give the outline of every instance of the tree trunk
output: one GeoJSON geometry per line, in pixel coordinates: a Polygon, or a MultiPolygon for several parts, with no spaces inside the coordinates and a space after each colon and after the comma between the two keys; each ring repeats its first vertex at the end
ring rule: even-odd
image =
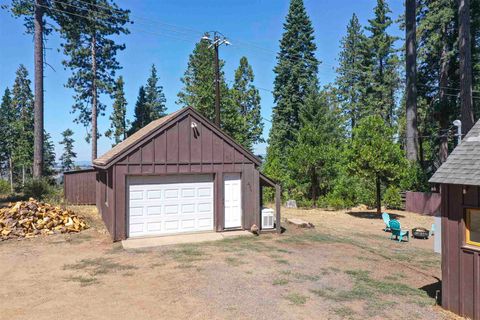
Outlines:
{"type": "Polygon", "coordinates": [[[405,17],[406,21],[406,155],[408,160],[413,161],[418,161],[418,139],[417,116],[417,99],[416,76],[416,0],[406,0],[406,13],[405,17]]]}
{"type": "Polygon", "coordinates": [[[380,180],[378,174],[376,176],[376,201],[377,213],[380,214],[381,212],[381,187],[380,180]]]}
{"type": "Polygon", "coordinates": [[[33,172],[33,177],[37,178],[42,176],[43,164],[43,158],[44,128],[43,119],[44,99],[43,95],[44,91],[43,86],[43,50],[43,17],[44,11],[43,4],[43,0],[35,0],[34,29],[34,67],[35,71],[34,80],[34,89],[35,93],[34,106],[34,149],[33,172]]]}
{"type": "Polygon", "coordinates": [[[97,112],[97,94],[96,77],[97,77],[96,73],[97,69],[96,62],[96,35],[93,35],[92,40],[91,47],[92,69],[92,77],[93,75],[92,84],[92,109],[91,120],[92,130],[91,134],[92,148],[92,163],[97,157],[97,117],[98,119],[97,112]]]}
{"type": "Polygon", "coordinates": [[[471,50],[470,19],[470,0],[458,0],[459,32],[459,60],[460,82],[460,98],[461,110],[462,134],[466,134],[472,127],[474,123],[472,89],[472,73],[471,50]]]}
{"type": "Polygon", "coordinates": [[[13,181],[13,163],[12,158],[13,157],[9,156],[9,173],[10,189],[12,194],[14,192],[13,181]]]}
{"type": "Polygon", "coordinates": [[[439,80],[439,113],[438,117],[440,132],[439,159],[440,163],[444,163],[448,156],[448,130],[449,126],[448,119],[448,102],[446,93],[446,89],[448,85],[449,60],[448,55],[448,50],[446,40],[446,30],[444,30],[443,41],[443,46],[442,50],[440,67],[439,80]]]}

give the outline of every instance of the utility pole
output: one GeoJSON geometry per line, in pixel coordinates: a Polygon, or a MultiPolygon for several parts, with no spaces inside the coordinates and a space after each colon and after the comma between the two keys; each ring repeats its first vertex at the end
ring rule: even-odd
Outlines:
{"type": "Polygon", "coordinates": [[[231,44],[224,35],[217,31],[213,31],[213,38],[210,38],[210,33],[206,33],[201,39],[210,42],[210,48],[212,47],[214,48],[215,76],[215,124],[220,128],[220,102],[221,98],[220,91],[220,77],[219,54],[219,48],[222,44],[229,45],[231,44]]]}

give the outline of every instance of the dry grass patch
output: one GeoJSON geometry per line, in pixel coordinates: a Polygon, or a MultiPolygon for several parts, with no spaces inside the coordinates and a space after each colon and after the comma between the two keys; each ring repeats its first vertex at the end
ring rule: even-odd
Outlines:
{"type": "Polygon", "coordinates": [[[298,293],[292,292],[283,297],[293,305],[304,305],[307,301],[309,297],[298,293]]]}

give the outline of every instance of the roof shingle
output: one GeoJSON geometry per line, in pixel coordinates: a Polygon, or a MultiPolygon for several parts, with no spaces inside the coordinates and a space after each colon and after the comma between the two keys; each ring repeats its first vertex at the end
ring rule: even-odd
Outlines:
{"type": "Polygon", "coordinates": [[[476,185],[480,186],[480,121],[478,121],[467,134],[460,145],[457,146],[449,156],[446,162],[442,164],[428,182],[435,183],[468,185],[476,185]]]}

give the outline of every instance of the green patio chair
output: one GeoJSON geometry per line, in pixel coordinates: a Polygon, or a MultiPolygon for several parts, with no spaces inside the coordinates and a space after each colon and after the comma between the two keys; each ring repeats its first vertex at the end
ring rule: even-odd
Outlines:
{"type": "Polygon", "coordinates": [[[389,224],[391,231],[392,234],[391,235],[390,239],[394,239],[392,238],[396,237],[396,240],[397,238],[400,243],[406,235],[408,242],[409,240],[409,231],[407,230],[403,230],[402,231],[400,222],[397,220],[391,220],[389,224]]]}
{"type": "Polygon", "coordinates": [[[382,218],[386,226],[383,230],[386,232],[389,232],[390,230],[390,226],[389,224],[391,220],[389,214],[385,212],[382,213],[382,218]]]}

